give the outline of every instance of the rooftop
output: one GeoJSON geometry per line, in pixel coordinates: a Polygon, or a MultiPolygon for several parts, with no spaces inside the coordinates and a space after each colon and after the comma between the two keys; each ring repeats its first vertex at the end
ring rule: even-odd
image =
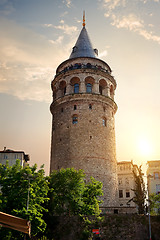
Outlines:
{"type": "Polygon", "coordinates": [[[85,27],[85,15],[83,15],[83,27],[78,38],[76,43],[72,50],[72,52],[69,58],[70,59],[80,57],[87,57],[96,58],[96,55],[98,55],[98,53],[97,49],[93,49],[91,42],[88,35],[87,31],[85,27]]]}

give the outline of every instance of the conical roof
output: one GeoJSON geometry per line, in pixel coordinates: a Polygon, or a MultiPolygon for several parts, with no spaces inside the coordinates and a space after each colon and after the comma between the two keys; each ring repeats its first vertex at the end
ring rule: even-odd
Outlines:
{"type": "Polygon", "coordinates": [[[81,57],[89,57],[96,58],[96,52],[93,48],[90,40],[86,29],[84,25],[83,27],[78,38],[76,43],[69,58],[69,59],[81,57]]]}

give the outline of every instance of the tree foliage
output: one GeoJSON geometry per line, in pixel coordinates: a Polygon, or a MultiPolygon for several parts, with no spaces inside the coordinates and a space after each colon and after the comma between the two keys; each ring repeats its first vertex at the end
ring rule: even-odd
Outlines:
{"type": "Polygon", "coordinates": [[[83,170],[76,170],[72,168],[68,168],[66,169],[62,169],[59,171],[53,171],[50,176],[49,181],[49,189],[50,207],[50,211],[55,215],[70,215],[68,216],[75,215],[99,215],[100,212],[99,207],[100,202],[97,198],[102,195],[102,183],[96,180],[92,177],[88,183],[85,182],[85,175],[83,170]]]}
{"type": "MultiPolygon", "coordinates": [[[[79,233],[79,239],[81,239],[80,236],[87,232],[88,237],[91,233],[90,227],[92,220],[88,225],[88,216],[94,215],[96,220],[100,213],[99,204],[102,202],[98,199],[102,194],[102,183],[95,180],[92,176],[88,182],[85,179],[85,175],[83,170],[76,170],[72,168],[68,168],[66,169],[62,169],[58,171],[53,171],[48,179],[49,183],[49,189],[48,196],[50,199],[48,203],[48,211],[45,215],[46,221],[48,225],[46,231],[46,235],[50,240],[54,234],[55,239],[60,239],[64,233],[66,237],[66,235],[73,231],[78,231],[75,229],[79,229],[79,225],[75,228],[74,224],[68,226],[66,221],[69,223],[75,216],[78,221],[81,227],[81,231],[79,233]],[[68,231],[63,233],[60,230],[60,236],[57,230],[61,228],[65,229],[67,226],[68,231]]],[[[71,238],[68,234],[69,240],[71,238]]],[[[82,239],[88,239],[87,237],[82,239]]]]}
{"type": "MultiPolygon", "coordinates": [[[[36,235],[40,232],[44,231],[46,227],[46,223],[43,219],[43,212],[47,210],[43,207],[43,203],[48,200],[47,196],[48,190],[48,184],[46,180],[44,171],[43,166],[37,172],[37,166],[35,165],[31,167],[27,166],[23,169],[19,162],[21,161],[17,160],[16,164],[10,167],[7,162],[5,165],[0,164],[0,184],[1,188],[0,195],[0,211],[29,220],[32,222],[32,236],[36,235]]],[[[1,239],[22,239],[22,234],[18,232],[11,230],[2,228],[0,231],[1,239]]]]}
{"type": "MultiPolygon", "coordinates": [[[[43,236],[45,233],[49,238],[53,239],[53,229],[57,221],[55,216],[78,217],[85,230],[89,228],[86,222],[86,215],[93,215],[97,217],[100,213],[99,204],[102,202],[97,199],[102,195],[102,183],[101,183],[93,178],[86,182],[83,170],[67,169],[62,169],[58,171],[53,171],[50,176],[46,177],[42,166],[38,171],[36,165],[31,167],[29,166],[22,168],[18,159],[15,165],[11,166],[7,163],[4,165],[0,164],[0,211],[31,221],[31,233],[32,237],[37,236],[43,236]]],[[[11,240],[22,239],[24,234],[14,230],[4,228],[0,228],[0,239],[4,240],[6,239],[11,240]]]]}
{"type": "Polygon", "coordinates": [[[144,214],[145,208],[145,200],[146,196],[145,185],[143,178],[143,174],[142,172],[141,165],[138,169],[138,172],[136,172],[134,168],[133,172],[135,183],[135,188],[131,190],[133,190],[135,194],[135,196],[133,198],[133,202],[137,203],[138,209],[139,214],[144,214]]]}
{"type": "Polygon", "coordinates": [[[151,214],[156,215],[160,215],[160,193],[158,194],[152,194],[149,196],[150,208],[151,214]]]}

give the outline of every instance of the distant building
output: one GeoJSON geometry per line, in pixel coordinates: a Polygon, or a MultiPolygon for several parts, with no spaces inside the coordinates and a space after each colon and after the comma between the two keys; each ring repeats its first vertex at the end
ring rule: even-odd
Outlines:
{"type": "Polygon", "coordinates": [[[135,187],[135,182],[133,173],[133,169],[136,173],[138,169],[138,166],[133,164],[133,162],[131,161],[120,161],[122,162],[117,162],[118,178],[119,197],[119,203],[121,207],[134,207],[136,212],[136,204],[130,199],[133,199],[134,195],[134,191],[132,189],[136,188],[135,187]]]}
{"type": "Polygon", "coordinates": [[[147,175],[148,191],[149,195],[153,193],[159,194],[160,192],[160,160],[156,160],[152,161],[148,161],[147,164],[148,166],[147,171],[147,175]]]}
{"type": "Polygon", "coordinates": [[[7,161],[9,162],[9,166],[13,166],[16,162],[17,159],[19,159],[21,164],[21,166],[24,166],[22,167],[26,166],[27,162],[31,159],[29,159],[29,155],[24,153],[23,151],[15,151],[10,149],[6,149],[6,148],[5,146],[3,151],[0,151],[0,163],[2,164],[6,164],[6,160],[7,161]]]}

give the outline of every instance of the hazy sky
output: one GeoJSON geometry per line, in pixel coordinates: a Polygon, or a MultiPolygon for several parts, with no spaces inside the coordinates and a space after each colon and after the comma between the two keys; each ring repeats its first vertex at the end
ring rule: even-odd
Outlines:
{"type": "Polygon", "coordinates": [[[11,149],[20,150],[30,154],[31,160],[31,165],[36,162],[39,166],[44,163],[47,173],[49,168],[51,129],[51,115],[49,108],[52,98],[52,94],[50,84],[55,74],[56,69],[60,63],[68,58],[80,32],[82,27],[82,18],[83,10],[86,10],[86,27],[90,37],[93,47],[99,49],[99,58],[107,62],[113,71],[113,75],[117,82],[117,86],[115,100],[118,106],[118,110],[115,116],[116,132],[117,160],[129,160],[133,159],[135,163],[145,165],[147,160],[160,159],[160,128],[159,124],[160,112],[160,0],[154,0],[44,0],[0,0],[0,150],[3,150],[4,146],[11,149]]]}

